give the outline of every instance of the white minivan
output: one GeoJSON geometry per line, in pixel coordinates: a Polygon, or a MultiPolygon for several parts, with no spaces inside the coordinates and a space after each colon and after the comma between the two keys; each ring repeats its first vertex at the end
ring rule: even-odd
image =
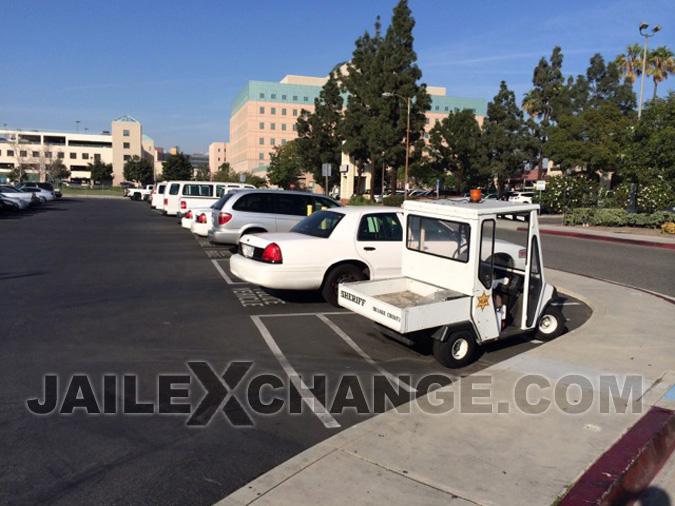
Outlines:
{"type": "Polygon", "coordinates": [[[220,196],[232,189],[255,189],[254,185],[242,183],[216,182],[205,181],[169,181],[165,189],[163,203],[163,212],[167,215],[181,217],[188,209],[209,207],[210,205],[218,200],[220,196]]]}

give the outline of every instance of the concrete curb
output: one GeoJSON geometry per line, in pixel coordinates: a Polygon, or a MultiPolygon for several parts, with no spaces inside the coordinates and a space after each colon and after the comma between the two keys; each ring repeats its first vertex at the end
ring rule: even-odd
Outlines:
{"type": "Polygon", "coordinates": [[[675,449],[675,411],[656,406],[651,408],[645,415],[586,471],[562,499],[558,502],[558,506],[572,506],[582,504],[612,505],[627,504],[638,499],[675,449]]]}
{"type": "MultiPolygon", "coordinates": [[[[560,230],[548,228],[540,228],[540,233],[543,234],[563,236],[611,242],[637,245],[670,249],[675,249],[675,241],[672,242],[652,240],[648,238],[640,239],[629,237],[617,237],[614,235],[609,235],[572,231],[560,230]]],[[[521,227],[517,231],[526,231],[526,229],[521,227]]]]}

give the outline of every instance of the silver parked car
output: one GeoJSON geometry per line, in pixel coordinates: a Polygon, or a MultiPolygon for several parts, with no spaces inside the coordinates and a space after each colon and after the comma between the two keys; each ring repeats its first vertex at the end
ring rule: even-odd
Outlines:
{"type": "Polygon", "coordinates": [[[227,244],[233,245],[238,243],[240,237],[244,234],[266,232],[287,232],[297,223],[308,215],[317,210],[328,208],[341,207],[340,203],[327,197],[311,193],[296,191],[262,190],[236,190],[222,196],[211,208],[212,218],[212,225],[208,233],[209,240],[214,243],[227,244]]]}

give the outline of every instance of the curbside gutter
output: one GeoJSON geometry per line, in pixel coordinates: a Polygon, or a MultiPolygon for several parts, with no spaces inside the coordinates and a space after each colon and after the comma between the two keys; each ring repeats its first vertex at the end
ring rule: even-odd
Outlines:
{"type": "MultiPolygon", "coordinates": [[[[633,237],[618,237],[618,233],[595,233],[581,232],[574,230],[568,230],[540,227],[539,232],[543,234],[572,237],[577,238],[595,240],[652,247],[656,247],[670,249],[675,249],[675,240],[672,241],[668,238],[660,238],[656,240],[646,237],[645,239],[633,237]]],[[[527,231],[526,227],[519,227],[517,231],[527,231]]]]}

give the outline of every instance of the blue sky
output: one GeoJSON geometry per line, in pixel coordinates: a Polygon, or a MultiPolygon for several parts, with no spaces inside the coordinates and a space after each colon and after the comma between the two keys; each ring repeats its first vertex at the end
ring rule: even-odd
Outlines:
{"type": "MultiPolygon", "coordinates": [[[[75,131],[77,119],[90,133],[109,129],[111,120],[127,113],[142,122],[144,132],[165,148],[177,144],[185,153],[206,152],[211,141],[229,139],[229,105],[247,80],[278,81],[287,74],[323,76],[338,62],[349,59],[356,39],[367,30],[372,34],[375,18],[379,14],[386,29],[396,0],[230,1],[146,1],[140,0],[92,1],[7,1],[2,1],[0,123],[8,127],[75,131]]],[[[418,62],[426,84],[446,87],[449,95],[494,98],[502,79],[520,98],[531,86],[532,71],[542,56],[549,56],[554,45],[561,46],[564,57],[563,70],[566,75],[584,74],[591,56],[599,51],[607,61],[626,49],[626,45],[645,40],[637,33],[640,20],[664,26],[649,42],[650,47],[664,45],[675,51],[675,0],[495,1],[410,0],[409,4],[416,22],[414,33],[418,62]]],[[[675,76],[659,84],[659,96],[675,88],[675,76]]],[[[645,80],[645,97],[652,96],[653,82],[645,80]]]]}

